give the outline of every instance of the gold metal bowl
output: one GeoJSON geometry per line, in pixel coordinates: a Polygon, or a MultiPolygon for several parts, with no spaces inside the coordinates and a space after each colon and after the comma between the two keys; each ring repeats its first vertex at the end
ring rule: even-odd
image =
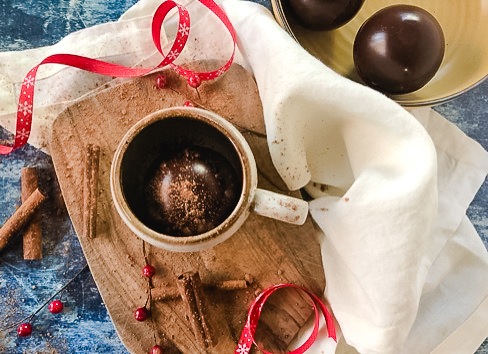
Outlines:
{"type": "Polygon", "coordinates": [[[459,95],[480,83],[488,77],[488,0],[423,0],[407,1],[366,0],[360,10],[352,20],[336,30],[321,32],[307,30],[297,25],[289,14],[286,5],[287,0],[271,0],[274,14],[277,22],[307,50],[329,67],[345,77],[363,83],[355,71],[353,59],[353,42],[360,27],[369,17],[382,8],[395,4],[411,4],[421,7],[433,15],[438,21],[443,29],[446,45],[444,58],[440,67],[435,76],[423,87],[415,92],[399,95],[389,96],[403,106],[431,106],[447,101],[459,95]]]}

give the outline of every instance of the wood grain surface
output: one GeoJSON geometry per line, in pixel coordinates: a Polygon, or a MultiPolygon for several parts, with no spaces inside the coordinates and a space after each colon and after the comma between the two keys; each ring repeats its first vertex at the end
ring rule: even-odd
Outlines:
{"type": "MultiPolygon", "coordinates": [[[[134,309],[144,306],[148,297],[148,281],[141,274],[145,263],[142,240],[132,233],[117,214],[111,197],[109,185],[110,169],[113,154],[121,138],[134,123],[156,110],[181,105],[189,99],[197,106],[216,112],[236,125],[247,139],[255,155],[259,172],[259,187],[296,195],[288,191],[273,167],[268,151],[261,105],[257,88],[252,76],[235,63],[228,72],[217,80],[202,83],[198,90],[188,87],[186,81],[168,69],[162,71],[168,78],[169,88],[155,89],[156,78],[161,72],[130,80],[117,80],[80,99],[59,115],[53,125],[50,149],[53,161],[68,211],[93,276],[119,336],[129,351],[135,353],[147,353],[155,343],[164,345],[167,352],[199,353],[205,351],[196,341],[182,301],[177,298],[151,302],[151,320],[138,323],[134,318],[134,309]],[[83,238],[83,172],[85,147],[90,143],[101,146],[96,238],[83,238]]],[[[218,342],[209,352],[232,353],[244,325],[249,306],[260,290],[279,283],[293,283],[306,287],[321,296],[325,283],[319,247],[311,219],[301,226],[290,225],[251,213],[247,221],[230,239],[215,247],[201,252],[174,253],[146,244],[145,248],[150,263],[155,266],[157,272],[153,279],[153,286],[174,288],[178,275],[191,271],[199,272],[203,284],[234,279],[244,279],[247,273],[253,280],[248,288],[229,291],[214,289],[205,289],[210,321],[218,342]]],[[[310,301],[294,290],[281,290],[266,303],[257,331],[256,342],[268,351],[283,352],[313,312],[310,301]]],[[[201,70],[215,68],[215,63],[194,63],[201,70]]]]}

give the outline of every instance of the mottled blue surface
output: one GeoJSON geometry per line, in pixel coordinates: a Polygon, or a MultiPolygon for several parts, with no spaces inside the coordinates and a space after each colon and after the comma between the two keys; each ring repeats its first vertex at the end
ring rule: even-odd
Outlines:
{"type": "MultiPolygon", "coordinates": [[[[44,258],[40,261],[23,261],[21,237],[16,237],[0,254],[0,353],[126,353],[124,346],[118,338],[89,271],[85,270],[59,296],[65,304],[65,309],[61,314],[53,315],[45,308],[37,315],[33,323],[35,333],[29,338],[17,338],[15,327],[10,330],[4,329],[34,312],[41,304],[85,266],[85,260],[65,208],[59,198],[59,190],[50,157],[27,145],[6,157],[0,157],[0,224],[4,222],[20,204],[20,169],[25,166],[35,166],[41,170],[40,185],[49,190],[50,199],[43,207],[43,248],[44,258]]],[[[71,32],[100,23],[115,20],[137,0],[0,0],[0,51],[19,50],[53,44],[71,32]]],[[[456,99],[435,109],[488,149],[488,81],[456,99]]],[[[487,215],[488,185],[486,181],[467,212],[488,248],[488,219],[487,215]]],[[[271,8],[269,0],[255,0],[259,3],[271,8]]],[[[477,353],[488,353],[487,342],[477,353]]],[[[0,139],[7,137],[7,133],[0,128],[0,139]]]]}

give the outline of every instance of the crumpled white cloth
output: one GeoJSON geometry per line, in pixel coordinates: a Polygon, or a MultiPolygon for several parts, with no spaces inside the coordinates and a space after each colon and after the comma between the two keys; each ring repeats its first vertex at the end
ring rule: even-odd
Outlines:
{"type": "MultiPolygon", "coordinates": [[[[222,4],[238,34],[238,52],[236,61],[252,72],[256,79],[263,105],[269,148],[276,168],[290,189],[305,188],[315,198],[310,204],[311,215],[322,230],[318,232],[327,282],[325,293],[343,334],[339,345],[332,343],[323,330],[310,353],[350,352],[352,346],[361,353],[466,353],[475,351],[488,334],[488,253],[465,213],[468,206],[488,173],[488,154],[483,148],[431,109],[406,110],[377,92],[343,78],[312,57],[283,31],[263,6],[243,1],[223,0],[222,4]],[[328,190],[318,187],[318,183],[328,185],[328,190]]],[[[67,52],[105,59],[127,65],[150,67],[160,61],[153,47],[149,33],[151,16],[161,1],[141,0],[116,22],[85,29],[69,36],[55,46],[18,53],[0,53],[0,124],[13,131],[18,88],[28,70],[49,54],[67,52]]],[[[61,108],[102,82],[110,79],[59,66],[39,70],[31,143],[46,150],[50,125],[61,108]]],[[[209,58],[228,59],[231,52],[231,40],[224,27],[198,1],[186,0],[192,20],[192,45],[181,60],[209,58]]],[[[175,32],[177,15],[164,24],[168,38],[175,32]]]]}

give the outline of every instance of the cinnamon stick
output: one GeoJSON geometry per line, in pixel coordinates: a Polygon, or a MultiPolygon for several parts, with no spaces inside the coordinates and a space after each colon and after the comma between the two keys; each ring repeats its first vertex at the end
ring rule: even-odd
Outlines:
{"type": "Polygon", "coordinates": [[[23,227],[24,227],[31,218],[42,203],[46,198],[40,191],[38,187],[12,215],[4,224],[0,229],[0,250],[2,250],[7,244],[11,237],[23,227]]]}
{"type": "Polygon", "coordinates": [[[177,286],[181,297],[185,305],[193,330],[196,339],[202,348],[209,348],[214,346],[215,344],[211,335],[206,313],[206,302],[200,278],[198,273],[188,272],[177,277],[177,286]]]}
{"type": "Polygon", "coordinates": [[[227,281],[222,281],[216,282],[209,284],[205,284],[206,286],[216,288],[222,290],[233,290],[244,289],[248,287],[246,280],[225,280],[227,281]]]}
{"type": "Polygon", "coordinates": [[[98,199],[98,181],[99,169],[100,147],[92,144],[88,144],[85,153],[85,169],[84,174],[83,197],[83,236],[90,238],[96,238],[97,203],[98,199]]]}
{"type": "MultiPolygon", "coordinates": [[[[32,217],[25,230],[23,237],[23,256],[24,260],[35,260],[42,259],[42,236],[41,215],[38,209],[32,217]]],[[[25,203],[29,196],[35,191],[38,186],[38,177],[36,168],[30,167],[21,168],[21,199],[22,203],[25,203]]]]}
{"type": "MultiPolygon", "coordinates": [[[[248,281],[244,279],[239,279],[235,280],[230,280],[220,281],[209,283],[202,283],[203,288],[212,288],[220,290],[229,291],[242,289],[246,289],[248,286],[248,281]]],[[[151,289],[151,293],[154,300],[161,301],[180,298],[180,293],[178,288],[170,286],[163,287],[156,287],[151,289]]]]}
{"type": "Polygon", "coordinates": [[[154,300],[158,301],[162,301],[172,299],[176,299],[180,298],[180,293],[178,288],[176,287],[156,287],[151,289],[151,295],[154,300]]]}

